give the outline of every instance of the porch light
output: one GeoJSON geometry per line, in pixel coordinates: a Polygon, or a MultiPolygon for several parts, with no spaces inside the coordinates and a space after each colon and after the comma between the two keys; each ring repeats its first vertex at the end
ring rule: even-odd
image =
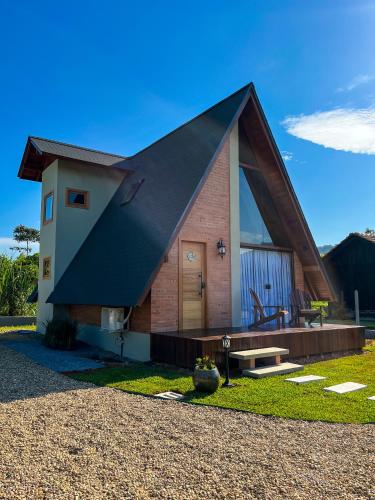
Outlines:
{"type": "Polygon", "coordinates": [[[221,386],[225,388],[233,387],[233,384],[230,383],[229,378],[229,352],[231,341],[231,337],[226,334],[222,337],[222,341],[223,347],[225,351],[225,361],[226,377],[224,382],[221,386]]]}
{"type": "Polygon", "coordinates": [[[226,247],[223,240],[224,239],[220,239],[217,244],[218,253],[221,257],[222,259],[225,256],[226,252],[226,247]]]}
{"type": "Polygon", "coordinates": [[[229,349],[230,347],[231,341],[231,337],[226,334],[222,337],[223,348],[225,349],[229,349]]]}

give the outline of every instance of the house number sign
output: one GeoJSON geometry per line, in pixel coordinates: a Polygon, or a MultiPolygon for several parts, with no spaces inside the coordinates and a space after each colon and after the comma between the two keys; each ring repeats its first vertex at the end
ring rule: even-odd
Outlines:
{"type": "Polygon", "coordinates": [[[188,251],[186,255],[187,259],[189,262],[193,262],[197,260],[197,255],[192,251],[188,251]]]}

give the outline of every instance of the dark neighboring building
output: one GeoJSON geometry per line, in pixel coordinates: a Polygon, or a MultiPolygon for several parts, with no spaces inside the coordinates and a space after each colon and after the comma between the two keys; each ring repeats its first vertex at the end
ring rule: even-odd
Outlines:
{"type": "Polygon", "coordinates": [[[348,308],[354,309],[354,291],[358,289],[360,310],[375,310],[375,236],[359,233],[351,233],[341,243],[337,245],[323,257],[323,261],[339,298],[343,296],[345,304],[348,308]]]}

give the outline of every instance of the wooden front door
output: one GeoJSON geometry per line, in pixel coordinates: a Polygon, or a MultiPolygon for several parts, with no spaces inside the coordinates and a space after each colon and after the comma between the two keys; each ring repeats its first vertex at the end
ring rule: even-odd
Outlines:
{"type": "Polygon", "coordinates": [[[184,330],[205,328],[205,308],[206,296],[205,281],[206,277],[205,254],[205,244],[193,242],[182,242],[181,275],[181,321],[180,326],[184,330]]]}

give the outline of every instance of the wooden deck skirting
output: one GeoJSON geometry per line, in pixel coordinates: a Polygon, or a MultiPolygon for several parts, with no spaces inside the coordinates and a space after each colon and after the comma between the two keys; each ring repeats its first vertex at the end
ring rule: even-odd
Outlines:
{"type": "Polygon", "coordinates": [[[339,352],[360,350],[365,344],[364,335],[365,331],[364,327],[348,325],[336,325],[331,324],[312,328],[288,328],[272,331],[262,331],[250,332],[227,329],[223,329],[177,332],[151,333],[151,357],[154,361],[166,363],[187,368],[193,368],[196,357],[207,355],[214,359],[218,365],[222,365],[224,360],[222,344],[222,336],[227,332],[231,337],[231,351],[235,351],[268,347],[278,347],[290,349],[288,358],[302,358],[308,356],[339,352]]]}

